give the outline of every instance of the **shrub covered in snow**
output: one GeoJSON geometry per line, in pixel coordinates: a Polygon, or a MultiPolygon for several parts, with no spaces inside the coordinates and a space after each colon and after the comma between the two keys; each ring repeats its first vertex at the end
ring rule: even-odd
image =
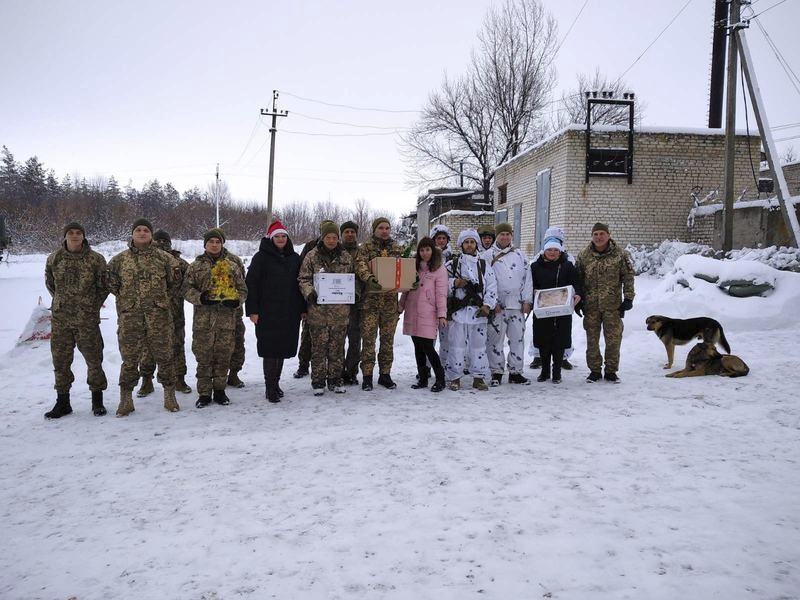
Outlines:
{"type": "Polygon", "coordinates": [[[633,246],[628,244],[627,250],[633,259],[636,274],[644,274],[662,277],[671,272],[678,258],[685,255],[698,255],[715,259],[746,260],[759,262],[779,270],[800,272],[800,249],[796,248],[771,246],[767,248],[747,249],[735,250],[726,254],[709,246],[695,243],[687,243],[674,240],[667,240],[656,246],[650,245],[633,246]]]}

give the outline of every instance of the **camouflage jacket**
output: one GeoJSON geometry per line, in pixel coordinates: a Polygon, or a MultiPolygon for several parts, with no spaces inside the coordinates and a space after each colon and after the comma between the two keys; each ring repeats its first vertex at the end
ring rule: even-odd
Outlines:
{"type": "Polygon", "coordinates": [[[619,248],[613,240],[609,240],[609,247],[603,252],[598,252],[591,243],[579,253],[576,264],[579,277],[583,285],[585,296],[584,300],[586,311],[618,310],[623,298],[633,300],[634,296],[634,277],[635,273],[632,261],[627,251],[619,248]]]}
{"type": "MultiPolygon", "coordinates": [[[[243,280],[246,276],[246,270],[243,262],[241,258],[236,255],[232,253],[228,253],[228,258],[236,262],[240,270],[243,280]]],[[[244,298],[241,304],[237,310],[236,315],[240,318],[244,316],[244,298]]]]}
{"type": "MultiPolygon", "coordinates": [[[[320,241],[315,248],[308,252],[301,265],[298,278],[298,282],[302,296],[307,300],[310,294],[315,291],[314,282],[314,275],[321,272],[330,273],[354,273],[354,265],[351,254],[340,245],[329,251],[320,241]]],[[[310,324],[325,323],[330,319],[339,320],[346,326],[349,317],[351,305],[337,304],[319,305],[315,302],[308,302],[308,319],[310,324]]]]}
{"type": "Polygon", "coordinates": [[[108,290],[115,295],[118,315],[139,311],[147,312],[154,309],[162,309],[172,312],[172,298],[181,291],[182,281],[180,265],[175,258],[152,244],[142,249],[136,248],[131,241],[128,249],[114,256],[108,264],[107,275],[108,290]]]}
{"type": "MultiPolygon", "coordinates": [[[[354,272],[359,249],[359,244],[356,242],[352,247],[342,244],[343,249],[350,255],[353,262],[354,272]]],[[[360,300],[364,297],[364,284],[357,275],[355,279],[356,305],[360,304],[360,300]]]]}
{"type": "Polygon", "coordinates": [[[181,324],[185,322],[183,287],[182,285],[189,267],[189,263],[181,257],[181,252],[176,250],[167,250],[168,253],[173,256],[178,263],[179,263],[181,275],[181,286],[175,289],[171,301],[172,299],[173,318],[175,322],[181,324]]]}
{"type": "Polygon", "coordinates": [[[106,284],[106,262],[103,256],[90,249],[89,243],[84,240],[82,250],[77,253],[72,253],[67,250],[65,241],[60,249],[50,255],[47,260],[45,270],[45,284],[53,299],[51,307],[53,316],[56,320],[67,319],[85,323],[99,323],[100,319],[99,314],[101,306],[108,295],[106,284]]]}
{"type": "MultiPolygon", "coordinates": [[[[380,257],[402,257],[403,253],[403,248],[392,239],[383,240],[373,236],[367,241],[361,244],[356,257],[355,272],[360,281],[365,282],[373,275],[370,270],[369,263],[373,258],[380,257]]],[[[393,289],[382,293],[391,294],[397,294],[393,289]]]]}
{"type": "Polygon", "coordinates": [[[195,306],[195,315],[199,311],[229,311],[232,316],[247,298],[247,288],[244,277],[242,263],[240,259],[223,248],[219,256],[214,257],[206,253],[199,255],[189,267],[184,288],[184,298],[195,306]],[[222,300],[237,300],[237,307],[227,307],[220,303],[212,305],[203,305],[200,298],[204,292],[208,292],[212,298],[222,300]]]}

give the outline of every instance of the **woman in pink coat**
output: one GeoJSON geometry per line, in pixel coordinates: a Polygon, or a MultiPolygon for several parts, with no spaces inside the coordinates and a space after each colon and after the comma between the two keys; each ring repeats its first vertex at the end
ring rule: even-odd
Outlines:
{"type": "Polygon", "coordinates": [[[400,312],[405,311],[403,333],[411,336],[413,341],[418,372],[418,381],[410,387],[417,389],[427,388],[429,372],[426,366],[426,359],[430,363],[436,378],[430,391],[439,392],[445,388],[445,374],[439,357],[434,346],[434,342],[438,335],[439,327],[447,324],[447,309],[448,277],[446,269],[442,266],[442,254],[431,238],[425,237],[419,241],[416,254],[416,263],[418,278],[418,287],[401,295],[400,302],[400,312]]]}

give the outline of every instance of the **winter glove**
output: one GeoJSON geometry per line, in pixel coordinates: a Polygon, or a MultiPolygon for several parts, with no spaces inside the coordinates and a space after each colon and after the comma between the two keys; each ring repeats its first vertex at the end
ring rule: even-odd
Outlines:
{"type": "Polygon", "coordinates": [[[478,315],[482,317],[488,317],[491,312],[491,310],[489,306],[484,304],[481,307],[478,311],[478,315]]]}
{"type": "Polygon", "coordinates": [[[574,311],[579,317],[583,318],[583,312],[585,305],[583,300],[581,300],[574,306],[574,311]]]}
{"type": "Polygon", "coordinates": [[[221,302],[225,307],[232,308],[238,308],[239,306],[239,302],[238,300],[230,299],[226,299],[221,302]]]}
{"type": "Polygon", "coordinates": [[[624,318],[625,312],[631,310],[633,306],[633,301],[630,299],[626,299],[619,305],[619,313],[621,318],[624,318]]]}
{"type": "Polygon", "coordinates": [[[316,291],[312,290],[308,295],[306,298],[307,303],[310,304],[315,304],[317,301],[318,296],[316,291]]]}
{"type": "Polygon", "coordinates": [[[375,277],[370,277],[366,283],[369,291],[377,291],[375,292],[384,291],[382,286],[375,277]]]}
{"type": "Polygon", "coordinates": [[[200,304],[207,306],[211,306],[219,304],[219,300],[210,298],[210,291],[206,291],[201,294],[200,299],[200,304]]]}

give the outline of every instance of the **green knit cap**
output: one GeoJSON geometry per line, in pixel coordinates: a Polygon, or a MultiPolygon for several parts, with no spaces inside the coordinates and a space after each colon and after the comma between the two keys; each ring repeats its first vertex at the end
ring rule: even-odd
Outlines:
{"type": "Polygon", "coordinates": [[[327,220],[329,221],[323,221],[320,225],[320,237],[323,238],[328,234],[333,233],[338,237],[340,233],[339,228],[335,222],[327,220]]]}
{"type": "Polygon", "coordinates": [[[75,221],[69,223],[64,227],[63,232],[64,238],[69,230],[80,230],[84,237],[86,237],[86,233],[84,227],[79,223],[75,221]]]}
{"type": "Polygon", "coordinates": [[[608,225],[603,223],[598,222],[593,226],[592,231],[593,234],[596,231],[605,231],[606,233],[610,233],[608,225]]]}
{"type": "Polygon", "coordinates": [[[505,232],[513,234],[513,229],[511,223],[503,222],[505,223],[500,223],[496,225],[495,230],[496,234],[501,234],[499,233],[505,232]]]}
{"type": "Polygon", "coordinates": [[[226,240],[224,232],[219,228],[213,228],[206,232],[203,238],[204,242],[204,247],[211,238],[217,238],[224,244],[226,240]]]}
{"type": "Polygon", "coordinates": [[[153,229],[152,223],[148,219],[144,218],[139,218],[134,221],[132,225],[131,231],[135,230],[138,226],[144,226],[148,228],[152,235],[153,229]]]}
{"type": "Polygon", "coordinates": [[[492,237],[496,237],[495,228],[491,225],[485,225],[478,227],[477,232],[481,238],[486,235],[491,235],[492,237]]]}
{"type": "Polygon", "coordinates": [[[355,222],[351,221],[347,221],[343,223],[342,223],[340,227],[340,232],[343,233],[347,229],[353,229],[357,234],[359,230],[358,226],[355,222]]]}
{"type": "Polygon", "coordinates": [[[377,217],[372,223],[372,229],[373,233],[375,232],[378,226],[382,223],[386,223],[390,225],[392,225],[391,224],[388,218],[384,217],[377,217]]]}

